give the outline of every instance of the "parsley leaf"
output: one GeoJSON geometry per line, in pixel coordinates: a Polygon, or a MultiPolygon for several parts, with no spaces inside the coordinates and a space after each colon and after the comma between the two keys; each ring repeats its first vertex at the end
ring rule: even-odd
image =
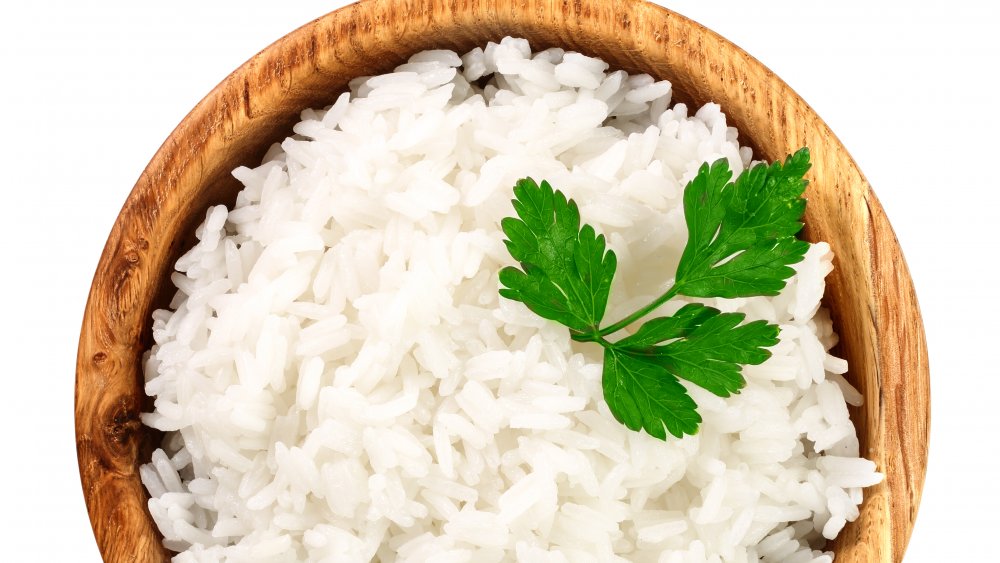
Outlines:
{"type": "Polygon", "coordinates": [[[707,320],[717,314],[718,310],[699,304],[690,304],[684,306],[672,316],[657,318],[643,324],[636,333],[620,341],[619,345],[628,346],[634,349],[643,349],[669,340],[687,337],[695,329],[700,326],[707,320]]]}
{"type": "Polygon", "coordinates": [[[609,326],[601,327],[617,263],[615,255],[590,225],[582,225],[577,205],[544,181],[539,185],[528,177],[515,184],[513,204],[517,217],[504,218],[501,224],[511,256],[519,262],[521,268],[507,267],[500,271],[501,296],[520,301],[538,315],[569,327],[573,340],[595,342],[604,347],[603,395],[614,417],[632,430],[642,430],[659,439],[696,433],[702,419],[680,378],[724,398],[740,391],[746,383],[741,374],[742,366],[762,363],[771,355],[767,348],[778,344],[778,327],[762,321],[745,322],[744,313],[725,313],[701,304],[687,304],[672,315],[646,321],[631,335],[612,343],[603,337],[628,327],[675,296],[728,298],[777,295],[794,272],[790,265],[801,261],[809,245],[795,237],[802,227],[804,177],[810,166],[808,149],[802,149],[781,163],[755,166],[731,182],[732,174],[725,159],[701,167],[684,192],[684,213],[690,236],[676,272],[674,284],[653,302],[609,326]]]}
{"type": "Polygon", "coordinates": [[[587,333],[594,332],[603,318],[617,262],[614,252],[606,249],[605,236],[597,235],[590,225],[580,226],[580,215],[576,204],[544,181],[539,186],[533,179],[527,178],[517,182],[514,188],[515,199],[513,203],[518,218],[507,217],[500,223],[507,238],[505,242],[512,257],[519,261],[522,269],[507,267],[500,271],[500,281],[506,287],[499,290],[502,296],[522,302],[538,315],[558,322],[578,332],[587,333]]]}
{"type": "Polygon", "coordinates": [[[808,149],[803,148],[787,158],[785,162],[754,166],[731,183],[732,174],[725,159],[703,166],[684,192],[684,211],[689,233],[689,239],[677,269],[675,285],[679,294],[694,297],[723,297],[727,298],[777,295],[794,272],[789,266],[802,260],[809,244],[794,237],[804,225],[800,222],[806,203],[802,195],[807,182],[802,178],[810,166],[808,149]]]}
{"type": "Polygon", "coordinates": [[[685,305],[675,316],[654,319],[644,323],[637,333],[618,341],[615,346],[663,367],[668,372],[693,383],[721,397],[728,397],[746,386],[741,373],[741,365],[758,365],[771,356],[766,348],[778,344],[778,327],[760,320],[740,325],[746,317],[741,313],[722,313],[716,309],[698,304],[685,305]]]}
{"type": "Polygon", "coordinates": [[[631,430],[642,429],[654,437],[666,439],[666,431],[677,437],[695,433],[702,419],[696,409],[696,404],[678,380],[662,366],[645,358],[611,346],[605,350],[602,383],[605,400],[615,418],[631,430]]]}

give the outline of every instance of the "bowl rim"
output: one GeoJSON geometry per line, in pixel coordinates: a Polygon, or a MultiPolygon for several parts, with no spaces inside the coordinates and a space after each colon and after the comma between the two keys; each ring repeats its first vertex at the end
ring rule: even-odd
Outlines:
{"type": "MultiPolygon", "coordinates": [[[[610,34],[626,45],[662,46],[668,50],[670,39],[683,35],[689,54],[715,50],[719,76],[736,76],[753,71],[767,78],[767,91],[740,94],[782,101],[767,108],[785,120],[807,118],[817,137],[834,150],[849,169],[843,172],[845,190],[859,195],[862,235],[868,248],[862,268],[869,276],[865,286],[873,296],[871,315],[875,328],[890,331],[873,335],[864,348],[874,354],[875,390],[866,390],[866,399],[879,401],[873,439],[888,452],[879,459],[904,473],[887,475],[886,487],[879,486],[865,504],[880,503],[889,537],[860,529],[853,537],[876,557],[859,561],[900,561],[912,530],[926,473],[929,420],[929,373],[925,336],[913,286],[896,238],[875,195],[843,145],[817,115],[790,87],[752,56],[714,32],[666,8],[639,0],[617,0],[603,5],[577,1],[560,5],[542,0],[474,0],[446,5],[430,0],[361,0],[309,22],[269,45],[230,74],[189,112],[163,143],[144,170],[117,217],[97,267],[83,316],[77,360],[74,403],[76,440],[81,483],[98,546],[106,561],[134,560],[135,554],[124,552],[117,538],[137,509],[126,501],[138,484],[137,468],[119,462],[121,455],[135,459],[142,404],[133,397],[116,396],[100,404],[90,395],[93,389],[115,389],[130,373],[135,384],[135,360],[142,352],[142,335],[123,321],[134,317],[143,299],[137,295],[149,270],[150,239],[130,236],[128,227],[138,225],[153,233],[159,219],[156,206],[194,165],[184,160],[202,148],[181,146],[194,135],[206,135],[205,143],[222,138],[219,120],[241,115],[245,123],[276,118],[255,102],[261,95],[252,85],[278,90],[290,88],[295,69],[314,67],[322,45],[316,41],[341,34],[353,43],[409,17],[433,25],[436,17],[464,18],[462,24],[546,26],[569,34],[574,26],[610,26],[610,34]],[[651,24],[662,36],[634,38],[627,35],[640,28],[649,32],[651,24]]],[[[639,50],[622,55],[637,65],[648,54],[639,50]]],[[[145,553],[166,553],[161,546],[143,545],[145,553]]],[[[789,139],[765,139],[767,145],[780,145],[789,139]]],[[[148,511],[142,531],[150,530],[148,511]]],[[[361,56],[345,50],[336,56],[361,56]]],[[[770,133],[758,131],[755,140],[770,133]]],[[[683,88],[698,89],[694,83],[683,88]]]]}

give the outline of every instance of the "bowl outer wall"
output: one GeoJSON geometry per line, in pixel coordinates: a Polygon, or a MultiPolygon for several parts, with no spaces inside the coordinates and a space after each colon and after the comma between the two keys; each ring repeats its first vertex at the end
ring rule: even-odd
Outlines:
{"type": "Polygon", "coordinates": [[[140,177],[114,225],[97,268],[85,311],[78,352],[75,396],[77,448],[81,479],[94,533],[105,561],[166,561],[170,558],[149,515],[138,471],[162,436],[141,424],[139,414],[152,408],[143,391],[142,354],[151,344],[151,312],[170,302],[169,272],[210,204],[231,203],[239,185],[228,173],[238,165],[256,165],[272,142],[288,135],[302,108],[328,106],[353,77],[387,72],[420,49],[449,48],[462,52],[507,35],[527,37],[535,49],[556,45],[603,58],[615,68],[647,73],[674,83],[675,100],[696,104],[717,101],[760,159],[774,160],[806,145],[813,153],[804,238],[829,241],[837,257],[824,299],[842,340],[837,349],[851,364],[849,378],[865,396],[865,406],[852,411],[864,454],[888,477],[882,484],[866,489],[859,519],[848,525],[832,546],[839,562],[900,562],[916,516],[926,468],[929,421],[929,376],[925,338],[914,289],[895,235],[874,193],[845,148],[809,106],[766,67],[720,36],[665,8],[637,0],[619,0],[598,3],[541,1],[467,0],[453,2],[365,0],[326,15],[285,36],[245,63],[208,94],[169,136],[140,177]]]}

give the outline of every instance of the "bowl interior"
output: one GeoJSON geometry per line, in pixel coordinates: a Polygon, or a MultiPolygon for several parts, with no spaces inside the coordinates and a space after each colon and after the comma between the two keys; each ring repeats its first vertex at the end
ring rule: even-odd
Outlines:
{"type": "Polygon", "coordinates": [[[237,165],[257,165],[270,145],[288,135],[302,108],[329,106],[352,78],[388,71],[422,49],[447,48],[462,52],[509,35],[526,37],[535,49],[557,46],[603,58],[615,67],[672,81],[675,100],[695,105],[717,101],[758,158],[772,160],[809,145],[812,155],[805,238],[830,242],[837,257],[825,299],[841,339],[837,352],[851,364],[849,378],[865,395],[865,405],[851,413],[859,432],[862,454],[875,460],[887,481],[866,490],[860,519],[846,527],[833,546],[840,562],[900,561],[913,524],[926,467],[928,371],[923,331],[910,278],[888,221],[858,168],[830,130],[800,98],[760,63],[712,32],[668,10],[639,1],[590,4],[493,0],[444,5],[426,0],[400,2],[368,0],[331,13],[281,39],[234,72],[195,107],[161,147],[136,184],[111,233],[95,276],[84,319],[78,356],[76,398],[77,443],[81,477],[95,536],[106,561],[168,561],[150,517],[137,471],[162,437],[139,423],[139,414],[152,408],[142,389],[141,353],[151,345],[151,312],[166,305],[174,291],[168,277],[176,260],[193,242],[193,232],[209,205],[232,202],[240,186],[229,174],[237,165]]]}

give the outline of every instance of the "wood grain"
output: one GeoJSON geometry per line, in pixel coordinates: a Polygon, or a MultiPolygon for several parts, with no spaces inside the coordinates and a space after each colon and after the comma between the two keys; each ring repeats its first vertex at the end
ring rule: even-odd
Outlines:
{"type": "Polygon", "coordinates": [[[231,203],[238,188],[227,172],[239,165],[256,165],[269,144],[287,135],[301,108],[329,105],[352,77],[387,71],[421,48],[450,48],[463,51],[509,34],[527,37],[534,47],[561,46],[604,58],[614,66],[672,80],[677,98],[694,104],[717,101],[761,157],[774,160],[806,144],[813,153],[806,237],[830,242],[838,258],[825,296],[841,338],[839,352],[850,361],[852,379],[865,396],[866,405],[854,413],[864,454],[875,460],[888,479],[867,491],[860,518],[846,528],[834,545],[839,563],[900,562],[916,516],[926,468],[929,415],[929,377],[925,339],[913,286],[893,231],[871,188],[841,143],[804,101],[760,63],[719,36],[666,9],[635,0],[601,2],[525,0],[365,0],[322,17],[276,42],[235,71],[198,104],[163,144],[137,182],[109,236],[93,281],[82,327],[77,364],[76,427],[80,475],[95,536],[106,562],[152,562],[169,560],[149,515],[137,471],[161,437],[139,423],[138,414],[148,407],[141,383],[140,359],[150,342],[150,312],[168,302],[168,273],[209,204],[231,203]]]}

